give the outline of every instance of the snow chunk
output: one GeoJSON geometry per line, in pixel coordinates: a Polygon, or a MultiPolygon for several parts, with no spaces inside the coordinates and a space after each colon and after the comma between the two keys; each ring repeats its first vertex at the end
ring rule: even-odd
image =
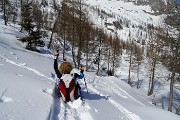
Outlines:
{"type": "Polygon", "coordinates": [[[14,99],[4,96],[0,98],[0,102],[6,103],[14,101],[12,100],[14,99]]]}
{"type": "Polygon", "coordinates": [[[23,77],[23,75],[21,74],[15,74],[18,76],[23,77]]]}
{"type": "Polygon", "coordinates": [[[82,100],[80,100],[80,98],[76,100],[72,102],[70,102],[66,103],[72,108],[78,108],[82,106],[82,100]]]}
{"type": "Polygon", "coordinates": [[[100,111],[94,108],[94,111],[97,113],[100,111]]]}
{"type": "Polygon", "coordinates": [[[51,89],[42,89],[43,92],[49,94],[53,94],[53,90],[51,89]]]}
{"type": "Polygon", "coordinates": [[[17,55],[13,52],[10,52],[10,54],[15,55],[17,55]]]}
{"type": "Polygon", "coordinates": [[[27,63],[19,63],[20,66],[27,66],[27,63]]]}

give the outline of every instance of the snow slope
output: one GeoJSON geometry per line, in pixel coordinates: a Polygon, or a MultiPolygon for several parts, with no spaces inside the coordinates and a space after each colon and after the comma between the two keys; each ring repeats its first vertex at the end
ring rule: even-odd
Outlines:
{"type": "Polygon", "coordinates": [[[144,95],[142,91],[138,91],[128,85],[119,78],[113,77],[98,77],[93,73],[85,72],[85,78],[87,83],[88,89],[88,94],[84,86],[84,80],[79,81],[82,88],[82,92],[85,102],[83,102],[79,99],[72,103],[65,104],[58,98],[53,94],[54,84],[56,80],[55,74],[53,68],[53,60],[51,52],[47,51],[43,53],[38,53],[29,51],[23,48],[23,44],[18,41],[16,37],[19,37],[23,35],[17,30],[18,26],[12,27],[10,25],[6,26],[2,25],[4,24],[2,19],[0,19],[0,87],[0,120],[68,120],[110,120],[108,119],[118,120],[179,120],[180,117],[174,114],[164,110],[154,107],[151,103],[150,98],[144,95]]]}
{"type": "Polygon", "coordinates": [[[131,32],[131,37],[137,40],[147,40],[146,34],[145,30],[147,29],[147,24],[155,26],[162,26],[162,21],[163,15],[159,16],[153,15],[154,12],[152,11],[150,6],[146,5],[140,5],[138,6],[136,5],[132,2],[125,2],[125,0],[103,0],[103,3],[102,0],[85,0],[84,2],[90,7],[86,8],[88,9],[89,17],[92,20],[93,24],[101,28],[105,29],[108,33],[113,34],[117,32],[119,36],[122,40],[127,40],[128,38],[129,32],[131,32]],[[113,22],[120,22],[121,19],[122,23],[121,24],[123,28],[124,29],[116,29],[114,25],[113,24],[113,22]],[[98,10],[95,13],[94,7],[95,9],[97,9],[103,12],[98,12],[98,10]],[[109,23],[112,24],[112,25],[106,26],[105,23],[109,23]],[[105,15],[103,11],[104,11],[110,15],[105,15]],[[140,30],[142,33],[142,35],[139,34],[140,30]],[[92,8],[93,6],[93,9],[90,8],[92,8]],[[142,30],[141,28],[142,26],[142,30]]]}
{"type": "Polygon", "coordinates": [[[153,24],[155,25],[159,25],[159,20],[160,16],[150,15],[152,14],[147,14],[147,12],[150,13],[154,13],[151,9],[151,7],[149,6],[141,6],[143,5],[137,6],[133,4],[135,3],[131,2],[125,2],[122,0],[103,0],[103,2],[100,0],[87,0],[84,2],[90,5],[95,6],[109,13],[112,13],[116,15],[116,17],[123,17],[127,19],[132,21],[134,23],[138,25],[148,22],[153,24]]]}

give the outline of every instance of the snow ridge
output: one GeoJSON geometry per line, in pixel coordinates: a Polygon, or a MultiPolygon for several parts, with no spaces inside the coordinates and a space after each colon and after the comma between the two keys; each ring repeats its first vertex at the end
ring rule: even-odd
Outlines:
{"type": "Polygon", "coordinates": [[[7,62],[17,66],[28,70],[31,71],[40,76],[52,81],[55,82],[55,80],[50,77],[48,77],[42,73],[32,68],[25,66],[28,64],[24,63],[17,63],[13,61],[12,61],[9,59],[1,55],[0,56],[0,57],[6,61],[7,62]]]}

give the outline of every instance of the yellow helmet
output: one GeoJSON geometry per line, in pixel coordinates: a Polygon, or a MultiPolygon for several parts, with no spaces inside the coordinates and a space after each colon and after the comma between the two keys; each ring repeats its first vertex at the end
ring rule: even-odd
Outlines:
{"type": "Polygon", "coordinates": [[[69,62],[65,61],[62,62],[64,63],[61,63],[60,67],[59,65],[59,70],[61,73],[62,74],[70,74],[71,71],[73,67],[72,66],[69,62]]]}

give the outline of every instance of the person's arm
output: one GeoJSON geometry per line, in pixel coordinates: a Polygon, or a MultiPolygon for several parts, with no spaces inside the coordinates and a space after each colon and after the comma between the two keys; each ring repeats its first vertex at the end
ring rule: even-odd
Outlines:
{"type": "Polygon", "coordinates": [[[84,69],[81,65],[80,70],[80,76],[79,74],[78,79],[82,79],[84,76],[83,71],[84,73],[84,69]]]}
{"type": "Polygon", "coordinates": [[[80,75],[79,74],[78,79],[82,79],[84,76],[83,72],[82,74],[81,72],[80,75]]]}
{"type": "Polygon", "coordinates": [[[55,73],[56,73],[58,78],[60,79],[62,76],[62,75],[58,69],[58,65],[57,61],[59,54],[58,50],[57,52],[54,53],[54,67],[55,73]]]}

